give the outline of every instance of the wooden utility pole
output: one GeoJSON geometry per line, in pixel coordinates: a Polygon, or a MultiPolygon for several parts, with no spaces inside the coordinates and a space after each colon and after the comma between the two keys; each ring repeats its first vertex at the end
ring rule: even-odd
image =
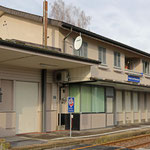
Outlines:
{"type": "Polygon", "coordinates": [[[43,5],[43,44],[46,48],[47,44],[47,30],[48,16],[48,2],[45,0],[44,0],[43,5]]]}

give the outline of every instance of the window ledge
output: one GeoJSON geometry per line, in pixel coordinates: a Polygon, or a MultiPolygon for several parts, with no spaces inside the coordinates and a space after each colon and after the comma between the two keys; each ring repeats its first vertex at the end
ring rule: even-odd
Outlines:
{"type": "Polygon", "coordinates": [[[142,77],[144,75],[142,73],[131,70],[125,69],[125,73],[132,76],[142,77]]]}
{"type": "Polygon", "coordinates": [[[97,67],[100,69],[108,70],[109,69],[107,65],[105,64],[101,64],[97,67]]]}
{"type": "Polygon", "coordinates": [[[115,65],[113,70],[114,70],[115,72],[122,73],[122,71],[121,67],[116,67],[115,65]]]}

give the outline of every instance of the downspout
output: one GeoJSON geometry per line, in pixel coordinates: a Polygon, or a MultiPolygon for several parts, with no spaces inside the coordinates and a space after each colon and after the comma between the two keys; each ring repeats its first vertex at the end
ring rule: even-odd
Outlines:
{"type": "Polygon", "coordinates": [[[72,32],[72,28],[71,26],[71,31],[67,34],[63,40],[64,46],[63,44],[64,48],[63,46],[63,52],[66,53],[66,40],[70,35],[72,32]]]}
{"type": "Polygon", "coordinates": [[[46,96],[47,84],[46,86],[47,80],[47,70],[46,69],[42,69],[41,74],[41,89],[42,103],[42,132],[46,132],[46,96]]]}
{"type": "Polygon", "coordinates": [[[59,88],[59,130],[61,130],[61,118],[62,110],[61,97],[61,89],[63,88],[62,84],[59,88]]]}

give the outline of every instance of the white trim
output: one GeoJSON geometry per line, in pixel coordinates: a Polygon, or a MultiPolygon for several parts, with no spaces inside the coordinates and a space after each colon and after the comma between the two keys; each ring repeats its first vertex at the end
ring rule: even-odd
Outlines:
{"type": "Polygon", "coordinates": [[[105,64],[101,64],[97,67],[100,69],[108,70],[110,68],[105,64]]]}
{"type": "Polygon", "coordinates": [[[115,65],[113,70],[116,72],[121,73],[124,71],[120,68],[122,67],[117,67],[115,65]]]}

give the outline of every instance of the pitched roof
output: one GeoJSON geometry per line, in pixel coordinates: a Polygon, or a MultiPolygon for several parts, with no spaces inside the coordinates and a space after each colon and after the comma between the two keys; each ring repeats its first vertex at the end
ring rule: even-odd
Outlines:
{"type": "MultiPolygon", "coordinates": [[[[73,31],[78,32],[79,32],[90,37],[92,37],[108,43],[118,46],[132,52],[135,52],[139,54],[143,54],[142,55],[150,57],[150,53],[145,52],[136,48],[130,46],[117,41],[111,39],[95,33],[81,28],[76,26],[72,25],[71,24],[60,21],[54,19],[48,18],[48,23],[52,25],[57,26],[61,28],[70,29],[72,28],[73,31]]],[[[25,12],[20,11],[8,8],[1,6],[0,7],[0,11],[4,11],[2,12],[13,15],[20,17],[22,17],[26,19],[28,19],[42,23],[42,16],[40,16],[32,14],[25,12]]]]}

